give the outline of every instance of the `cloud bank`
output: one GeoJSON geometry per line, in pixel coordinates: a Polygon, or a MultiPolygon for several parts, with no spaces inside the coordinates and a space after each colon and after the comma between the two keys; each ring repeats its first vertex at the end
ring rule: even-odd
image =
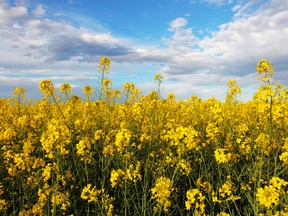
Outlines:
{"type": "MultiPolygon", "coordinates": [[[[169,22],[167,28],[167,35],[163,36],[160,41],[161,45],[143,45],[139,41],[117,36],[110,32],[94,32],[88,29],[73,26],[72,24],[59,19],[53,18],[47,12],[45,5],[39,5],[31,9],[27,5],[15,3],[13,6],[2,0],[0,4],[0,41],[1,45],[0,58],[0,86],[10,90],[21,84],[31,89],[31,85],[40,79],[49,77],[58,81],[57,76],[61,73],[62,80],[83,80],[83,77],[91,77],[91,71],[98,69],[94,67],[102,56],[109,56],[114,64],[137,64],[141,65],[156,64],[168,82],[167,89],[179,93],[176,97],[181,98],[191,96],[191,89],[197,94],[204,97],[217,96],[224,98],[226,82],[230,79],[236,79],[243,88],[257,84],[255,69],[256,63],[263,58],[269,59],[275,67],[276,79],[283,79],[285,71],[288,67],[288,1],[279,0],[242,2],[232,8],[234,19],[219,26],[218,30],[203,38],[198,38],[193,31],[193,27],[189,26],[189,16],[177,17],[169,22]],[[182,85],[189,90],[179,89],[182,85]],[[222,85],[221,89],[215,90],[222,85]]],[[[205,0],[206,3],[220,6],[224,4],[230,4],[234,1],[216,0],[205,0]]],[[[1,97],[7,96],[7,92],[3,91],[1,97]]],[[[286,85],[287,80],[278,80],[286,85]]]]}

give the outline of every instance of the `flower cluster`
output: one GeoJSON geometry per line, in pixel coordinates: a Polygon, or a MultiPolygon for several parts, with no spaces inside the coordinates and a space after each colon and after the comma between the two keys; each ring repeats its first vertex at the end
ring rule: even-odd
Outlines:
{"type": "Polygon", "coordinates": [[[267,208],[271,208],[274,206],[278,205],[280,201],[280,196],[284,194],[285,195],[286,193],[284,189],[282,188],[288,185],[288,182],[284,180],[277,177],[273,177],[269,182],[269,185],[265,185],[264,188],[259,188],[258,187],[256,196],[259,203],[267,208]]]}
{"type": "Polygon", "coordinates": [[[114,89],[112,80],[108,77],[111,64],[110,58],[104,57],[99,61],[99,85],[88,85],[83,88],[83,95],[72,95],[72,85],[64,83],[57,88],[50,79],[40,82],[39,87],[44,97],[40,100],[26,100],[25,89],[19,87],[14,90],[11,98],[0,98],[0,215],[180,215],[214,215],[218,216],[237,215],[287,215],[288,209],[287,183],[288,169],[288,89],[278,82],[272,82],[273,66],[266,60],[260,61],[256,68],[263,83],[249,102],[240,102],[241,89],[234,80],[228,81],[226,100],[221,101],[211,98],[206,100],[193,96],[184,100],[177,100],[173,92],[166,96],[161,92],[165,77],[160,74],[155,75],[156,90],[144,95],[132,82],[127,82],[122,89],[114,89]]]}
{"type": "Polygon", "coordinates": [[[156,207],[155,205],[155,209],[157,212],[160,208],[160,211],[163,207],[164,212],[167,212],[169,207],[171,206],[171,201],[169,200],[171,193],[173,190],[171,179],[164,177],[160,176],[162,177],[157,178],[155,184],[155,185],[151,190],[152,195],[152,199],[155,199],[157,203],[156,207]]]}
{"type": "Polygon", "coordinates": [[[185,205],[187,210],[190,210],[193,205],[195,209],[194,214],[197,215],[206,215],[205,212],[205,203],[204,205],[205,196],[197,189],[190,189],[192,190],[188,190],[186,194],[187,200],[186,202],[185,200],[185,205]]]}

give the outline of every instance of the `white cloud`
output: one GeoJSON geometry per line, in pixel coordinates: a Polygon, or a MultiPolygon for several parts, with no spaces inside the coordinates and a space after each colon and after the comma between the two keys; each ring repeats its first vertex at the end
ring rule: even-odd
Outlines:
{"type": "MultiPolygon", "coordinates": [[[[174,53],[171,57],[168,66],[163,67],[164,76],[169,80],[195,85],[206,86],[218,84],[225,88],[226,84],[229,79],[235,79],[248,91],[252,89],[247,87],[252,85],[257,86],[258,82],[256,74],[256,64],[260,59],[265,58],[271,61],[278,69],[275,76],[281,78],[280,82],[286,84],[288,83],[283,77],[283,69],[288,68],[288,64],[287,60],[288,56],[288,22],[288,2],[280,4],[281,0],[273,0],[268,3],[263,5],[252,13],[248,10],[258,2],[254,1],[252,5],[244,5],[242,11],[240,7],[236,10],[239,16],[232,21],[219,26],[219,30],[214,32],[210,36],[203,39],[197,39],[193,34],[191,28],[188,28],[188,23],[178,18],[173,23],[179,23],[172,36],[164,39],[169,47],[165,52],[174,53]],[[198,41],[199,49],[192,42],[190,41],[198,41]],[[185,48],[183,53],[179,51],[181,47],[185,48]],[[240,15],[240,9],[242,14],[240,15]]],[[[251,93],[244,92],[246,101],[251,93]]],[[[171,32],[171,26],[167,29],[171,32]]],[[[214,88],[213,91],[208,91],[213,95],[214,88]]],[[[225,95],[225,91],[219,91],[221,92],[225,95]]]]}
{"type": "Polygon", "coordinates": [[[170,26],[169,30],[173,32],[174,31],[178,29],[186,26],[187,24],[187,20],[184,18],[181,17],[177,18],[171,22],[170,22],[169,26],[170,26]]]}
{"type": "Polygon", "coordinates": [[[234,12],[236,12],[241,9],[241,5],[240,4],[238,4],[236,5],[232,8],[233,13],[234,12]]]}
{"type": "Polygon", "coordinates": [[[3,3],[0,2],[0,17],[1,17],[0,21],[0,25],[11,25],[16,21],[25,18],[25,17],[28,13],[27,8],[22,6],[9,7],[5,2],[3,3]]]}
{"type": "Polygon", "coordinates": [[[83,33],[81,36],[81,37],[85,43],[86,42],[90,44],[99,43],[106,45],[110,47],[112,46],[112,47],[118,44],[119,44],[119,39],[112,36],[111,33],[99,34],[94,34],[94,35],[87,33],[83,33]]]}
{"type": "Polygon", "coordinates": [[[253,1],[248,1],[246,4],[246,2],[242,5],[243,4],[236,5],[236,6],[232,8],[232,10],[235,14],[234,13],[234,18],[244,17],[250,15],[251,9],[257,2],[257,0],[251,0],[253,1]]]}
{"type": "Polygon", "coordinates": [[[220,55],[219,59],[221,59],[232,62],[246,59],[249,63],[249,59],[254,61],[261,56],[263,57],[275,59],[287,56],[287,52],[280,51],[284,49],[288,50],[288,40],[286,36],[288,33],[288,24],[284,21],[288,19],[288,8],[284,11],[280,11],[274,15],[266,16],[267,10],[270,10],[270,5],[265,6],[267,7],[244,19],[240,18],[234,21],[221,26],[220,31],[216,32],[212,37],[203,40],[199,43],[203,50],[211,55],[220,55]]]}
{"type": "Polygon", "coordinates": [[[170,48],[174,51],[180,52],[184,54],[187,53],[191,52],[192,49],[197,45],[198,41],[198,40],[194,35],[192,31],[192,28],[185,28],[185,27],[188,23],[186,18],[182,18],[181,17],[177,18],[171,22],[170,23],[168,30],[174,34],[169,38],[165,37],[161,40],[170,48]]]}
{"type": "MultiPolygon", "coordinates": [[[[241,69],[244,76],[245,75],[254,72],[253,69],[247,70],[247,66],[254,66],[260,58],[277,59],[282,59],[287,58],[288,40],[286,36],[288,33],[288,24],[284,21],[288,19],[288,6],[286,9],[281,5],[282,10],[274,7],[280,6],[274,2],[277,0],[273,0],[271,3],[247,17],[235,19],[235,20],[220,26],[220,30],[214,33],[209,37],[199,40],[199,46],[202,51],[190,49],[190,53],[178,54],[177,58],[174,57],[174,68],[170,67],[170,71],[172,74],[174,69],[178,74],[180,69],[184,74],[187,73],[192,74],[205,67],[210,69],[211,73],[226,74],[241,74],[241,69]],[[267,12],[273,9],[278,12],[272,15],[267,12]]],[[[183,38],[173,35],[169,42],[170,44],[177,43],[184,47],[186,46],[187,50],[192,47],[190,42],[193,35],[191,31],[188,33],[189,28],[183,28],[183,24],[181,30],[186,32],[187,34],[182,34],[183,38]],[[179,43],[179,39],[180,38],[183,43],[179,43]]]]}
{"type": "MultiPolygon", "coordinates": [[[[232,9],[235,14],[234,19],[228,23],[222,24],[217,31],[202,39],[198,38],[194,35],[193,28],[189,26],[187,16],[177,18],[169,23],[167,27],[168,36],[163,36],[162,41],[167,46],[149,46],[133,42],[128,39],[118,37],[109,32],[91,32],[84,28],[79,28],[67,23],[46,18],[45,6],[39,5],[29,13],[24,3],[11,7],[4,2],[0,3],[0,40],[1,44],[0,57],[0,83],[7,85],[8,80],[11,85],[32,81],[32,83],[49,76],[56,79],[58,73],[66,77],[74,77],[76,81],[81,70],[84,76],[91,77],[91,71],[96,71],[99,58],[104,55],[111,57],[112,61],[123,64],[127,63],[140,65],[143,63],[158,64],[164,74],[165,79],[180,82],[176,84],[167,83],[167,90],[173,90],[178,97],[185,97],[193,91],[207,98],[209,94],[221,97],[225,94],[226,84],[229,79],[235,79],[245,87],[257,83],[255,68],[256,62],[262,58],[267,58],[278,66],[279,73],[283,73],[288,66],[287,60],[288,56],[288,1],[272,0],[259,6],[259,0],[254,0],[246,3],[241,2],[232,9]],[[22,80],[8,77],[16,74],[20,76],[22,80]],[[253,6],[259,9],[252,12],[253,6]],[[33,78],[24,78],[28,74],[33,78]],[[35,77],[40,74],[40,78],[35,77]]],[[[233,1],[215,0],[206,1],[212,4],[231,4],[233,1]]],[[[283,74],[277,76],[283,78],[283,74]]]]}
{"type": "Polygon", "coordinates": [[[36,16],[43,16],[46,12],[45,7],[44,9],[43,5],[38,5],[32,12],[33,15],[36,16]]]}
{"type": "Polygon", "coordinates": [[[5,4],[0,5],[0,6],[0,11],[10,10],[12,13],[2,13],[1,21],[3,25],[0,29],[0,39],[3,43],[2,50],[0,53],[0,64],[13,64],[13,62],[24,62],[29,63],[32,68],[35,64],[39,65],[39,63],[46,67],[45,62],[66,61],[85,61],[89,62],[94,61],[100,58],[100,56],[107,55],[111,57],[116,55],[126,55],[132,48],[127,45],[126,41],[115,37],[108,33],[97,33],[93,32],[89,33],[85,29],[75,27],[67,23],[40,17],[46,12],[42,5],[38,6],[28,15],[27,8],[21,9],[14,7],[9,7],[5,4]],[[12,11],[26,11],[25,13],[15,13],[12,11]],[[25,14],[26,19],[22,19],[25,14]]]}
{"type": "Polygon", "coordinates": [[[220,6],[226,4],[232,4],[233,2],[233,0],[200,0],[201,2],[213,5],[220,6]]]}

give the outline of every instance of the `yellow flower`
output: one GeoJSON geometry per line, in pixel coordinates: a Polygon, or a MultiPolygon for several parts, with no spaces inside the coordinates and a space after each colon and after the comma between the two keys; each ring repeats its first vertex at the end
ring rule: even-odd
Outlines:
{"type": "Polygon", "coordinates": [[[228,175],[227,177],[227,181],[218,189],[219,194],[221,198],[219,200],[217,197],[214,191],[212,193],[212,201],[214,202],[223,203],[221,202],[233,201],[241,199],[240,196],[237,196],[232,193],[235,193],[237,188],[234,186],[231,180],[231,176],[228,175]]]}
{"type": "Polygon", "coordinates": [[[263,74],[268,75],[269,72],[271,74],[269,74],[271,78],[273,75],[274,69],[271,63],[268,61],[264,59],[262,59],[262,60],[258,62],[257,66],[257,70],[258,74],[265,73],[263,74]]]}
{"type": "Polygon", "coordinates": [[[157,81],[163,82],[161,81],[165,78],[160,74],[156,74],[154,77],[154,80],[159,80],[157,81]]]}
{"type": "Polygon", "coordinates": [[[195,203],[196,201],[196,195],[201,192],[197,189],[192,189],[188,191],[187,190],[186,195],[187,201],[185,201],[185,205],[187,210],[190,210],[191,209],[191,205],[195,203]]]}
{"type": "Polygon", "coordinates": [[[236,84],[236,80],[229,80],[227,84],[228,88],[226,96],[226,102],[228,103],[237,102],[237,97],[238,93],[240,96],[242,93],[240,86],[237,86],[236,84]]]}
{"type": "Polygon", "coordinates": [[[220,131],[216,124],[217,123],[208,123],[207,128],[206,126],[206,131],[208,139],[212,141],[215,141],[216,140],[218,135],[219,135],[220,131]]]}
{"type": "Polygon", "coordinates": [[[3,184],[1,182],[0,184],[0,196],[4,193],[3,188],[3,184]]]}
{"type": "Polygon", "coordinates": [[[128,82],[124,84],[123,89],[124,91],[129,92],[133,91],[135,88],[135,87],[134,83],[128,82]]]}
{"type": "Polygon", "coordinates": [[[92,189],[92,184],[87,184],[83,189],[81,193],[81,198],[85,200],[88,200],[89,204],[91,202],[96,202],[98,201],[97,196],[99,196],[102,192],[103,194],[103,189],[101,190],[97,190],[95,186],[92,189]]]}
{"type": "Polygon", "coordinates": [[[156,211],[163,208],[164,211],[167,212],[169,207],[170,207],[171,203],[169,200],[171,193],[173,190],[172,183],[170,179],[165,177],[160,177],[156,179],[156,181],[155,186],[151,189],[152,195],[152,199],[155,199],[157,203],[157,205],[155,208],[156,211]]]}
{"type": "Polygon", "coordinates": [[[76,95],[72,95],[69,99],[69,102],[73,104],[81,102],[81,98],[80,97],[76,95]]]}
{"type": "Polygon", "coordinates": [[[209,182],[205,182],[201,184],[201,186],[205,192],[209,192],[212,188],[212,186],[209,182]]]}
{"type": "Polygon", "coordinates": [[[52,166],[51,163],[47,164],[43,169],[42,177],[43,177],[44,182],[47,182],[51,177],[52,166]]]}
{"type": "Polygon", "coordinates": [[[25,94],[25,90],[22,88],[17,87],[13,92],[13,94],[14,96],[23,95],[25,94]]]}
{"type": "Polygon", "coordinates": [[[42,135],[40,140],[42,145],[42,147],[45,151],[46,153],[46,157],[50,158],[54,158],[55,155],[58,154],[63,156],[68,154],[70,152],[66,148],[69,143],[70,143],[71,139],[70,133],[69,129],[65,123],[65,122],[61,121],[58,119],[51,119],[47,126],[47,128],[42,135]]]}
{"type": "Polygon", "coordinates": [[[102,85],[104,88],[108,88],[108,84],[112,82],[111,80],[107,79],[103,79],[102,85]]]}
{"type": "Polygon", "coordinates": [[[77,154],[81,156],[84,156],[85,154],[85,149],[89,149],[88,150],[92,147],[91,146],[89,142],[89,140],[85,139],[86,140],[81,140],[77,145],[76,143],[77,154]]]}
{"type": "Polygon", "coordinates": [[[107,57],[102,57],[98,64],[99,70],[100,73],[105,74],[105,73],[108,74],[110,69],[111,60],[107,57]]]}
{"type": "Polygon", "coordinates": [[[284,162],[284,164],[288,165],[288,151],[284,152],[279,156],[279,158],[280,160],[284,162]]]}
{"type": "Polygon", "coordinates": [[[256,193],[257,200],[260,204],[261,205],[265,206],[266,208],[270,208],[274,205],[278,205],[279,201],[279,197],[280,195],[277,189],[272,186],[266,186],[263,188],[258,188],[257,191],[257,195],[256,193]]]}
{"type": "Polygon", "coordinates": [[[52,205],[55,205],[60,206],[61,204],[61,210],[65,211],[70,204],[71,204],[69,200],[69,194],[67,191],[65,194],[61,192],[57,191],[53,194],[52,193],[51,201],[52,205]]]}
{"type": "Polygon", "coordinates": [[[262,205],[266,207],[266,208],[270,208],[279,204],[280,199],[280,195],[284,194],[286,192],[282,189],[283,185],[284,187],[288,185],[288,182],[278,177],[272,177],[269,182],[269,185],[265,185],[264,188],[258,188],[257,191],[256,197],[258,202],[262,205]]]}
{"type": "Polygon", "coordinates": [[[258,79],[264,81],[262,82],[267,82],[269,83],[271,77],[273,77],[274,69],[271,63],[268,61],[264,59],[262,59],[262,60],[258,62],[257,67],[257,71],[258,75],[264,73],[264,75],[263,76],[258,78],[258,79]]]}
{"type": "Polygon", "coordinates": [[[187,210],[190,210],[193,206],[195,210],[194,213],[196,215],[205,215],[205,206],[204,202],[205,198],[201,192],[197,189],[190,189],[190,190],[186,192],[186,195],[187,201],[185,201],[185,206],[187,210]]]}
{"type": "MultiPolygon", "coordinates": [[[[5,210],[5,209],[7,205],[7,204],[6,200],[2,199],[0,199],[0,212],[4,210],[5,210]]],[[[4,193],[3,189],[3,185],[1,182],[0,184],[0,196],[4,193]]]]}
{"type": "Polygon", "coordinates": [[[218,164],[224,163],[228,163],[231,159],[232,154],[230,153],[224,153],[228,150],[227,149],[220,148],[218,149],[217,149],[214,151],[214,155],[216,160],[218,164]]]}
{"type": "Polygon", "coordinates": [[[89,85],[85,85],[87,86],[84,86],[83,90],[83,94],[90,95],[92,95],[93,91],[93,88],[89,85]]]}
{"type": "Polygon", "coordinates": [[[118,183],[119,179],[121,179],[123,175],[124,176],[125,176],[125,172],[123,170],[119,169],[117,171],[113,169],[111,172],[111,175],[110,180],[112,188],[116,186],[118,183]]]}
{"type": "Polygon", "coordinates": [[[216,216],[230,216],[230,214],[224,212],[220,212],[219,214],[218,212],[216,216]]]}
{"type": "Polygon", "coordinates": [[[99,62],[99,66],[106,66],[110,65],[111,61],[108,57],[102,57],[100,61],[99,62]]]}
{"type": "Polygon", "coordinates": [[[62,84],[61,84],[60,88],[60,92],[64,94],[67,94],[69,91],[70,95],[72,93],[71,86],[69,83],[64,83],[62,84]]]}
{"type": "Polygon", "coordinates": [[[229,197],[232,193],[232,183],[229,181],[225,183],[220,187],[222,188],[219,188],[219,193],[221,197],[226,198],[224,197],[229,197]]]}
{"type": "Polygon", "coordinates": [[[265,154],[268,155],[269,155],[272,149],[272,145],[271,147],[269,139],[269,134],[264,133],[260,133],[256,139],[255,142],[254,148],[256,148],[263,149],[265,154]]]}
{"type": "Polygon", "coordinates": [[[179,168],[181,173],[187,176],[189,175],[192,169],[190,164],[189,161],[184,160],[186,159],[182,159],[177,163],[179,164],[177,164],[179,168]]]}
{"type": "Polygon", "coordinates": [[[229,80],[227,84],[228,87],[232,87],[236,85],[236,80],[229,80]]]}
{"type": "Polygon", "coordinates": [[[112,216],[113,214],[113,206],[114,205],[110,204],[108,206],[107,216],[112,216]]]}
{"type": "Polygon", "coordinates": [[[241,183],[241,190],[247,191],[251,191],[251,187],[247,184],[243,183],[241,183]]]}
{"type": "Polygon", "coordinates": [[[288,185],[288,182],[278,177],[272,177],[272,179],[270,179],[269,184],[271,185],[279,190],[282,188],[283,185],[284,187],[288,185]]]}
{"type": "Polygon", "coordinates": [[[135,183],[136,183],[138,178],[140,181],[142,177],[140,173],[141,164],[138,160],[136,167],[135,169],[134,166],[135,165],[130,164],[129,167],[126,171],[125,175],[125,179],[133,181],[135,183]]]}
{"type": "Polygon", "coordinates": [[[7,203],[4,199],[0,199],[0,212],[5,210],[7,205],[7,203]]]}
{"type": "Polygon", "coordinates": [[[131,133],[128,129],[122,128],[124,129],[119,130],[116,135],[115,145],[117,150],[117,151],[121,153],[125,148],[125,147],[129,145],[131,137],[131,133]]]}
{"type": "Polygon", "coordinates": [[[53,84],[51,80],[44,80],[40,82],[39,87],[43,94],[48,95],[53,94],[54,92],[54,88],[53,84]]]}
{"type": "Polygon", "coordinates": [[[103,135],[103,131],[101,130],[96,130],[94,134],[94,139],[95,141],[100,140],[103,135]]]}
{"type": "Polygon", "coordinates": [[[91,141],[90,143],[89,139],[85,138],[86,139],[80,140],[78,144],[76,144],[77,154],[82,158],[79,160],[85,161],[89,163],[92,161],[91,156],[92,158],[91,151],[91,141]]]}

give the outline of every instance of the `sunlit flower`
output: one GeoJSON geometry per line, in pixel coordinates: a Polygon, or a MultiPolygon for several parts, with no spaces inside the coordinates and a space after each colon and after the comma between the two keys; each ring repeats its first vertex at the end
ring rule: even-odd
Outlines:
{"type": "Polygon", "coordinates": [[[25,94],[25,90],[22,88],[17,87],[13,92],[13,94],[14,96],[23,95],[25,94]]]}
{"type": "Polygon", "coordinates": [[[68,94],[68,91],[71,95],[72,93],[71,85],[68,83],[64,83],[62,84],[61,84],[60,88],[60,92],[64,94],[68,94]]]}
{"type": "Polygon", "coordinates": [[[157,179],[155,185],[151,190],[152,194],[152,199],[156,200],[157,204],[157,205],[155,209],[156,211],[162,208],[166,213],[171,205],[171,203],[169,199],[173,190],[172,183],[169,178],[164,177],[160,177],[158,178],[157,179]]]}
{"type": "Polygon", "coordinates": [[[39,87],[42,93],[46,95],[49,95],[54,93],[54,88],[53,84],[51,80],[44,80],[40,82],[39,87]]]}
{"type": "Polygon", "coordinates": [[[80,156],[81,160],[85,161],[89,163],[91,163],[92,158],[91,151],[91,141],[90,143],[89,139],[85,138],[85,139],[80,140],[78,144],[76,144],[77,154],[78,155],[80,156]]]}
{"type": "Polygon", "coordinates": [[[224,212],[220,212],[219,214],[218,212],[216,216],[230,216],[230,214],[224,212]]]}
{"type": "Polygon", "coordinates": [[[288,165],[288,151],[284,152],[279,156],[279,158],[282,162],[283,161],[284,164],[288,165]]]}
{"type": "Polygon", "coordinates": [[[259,203],[267,208],[271,208],[278,205],[280,201],[280,196],[286,192],[281,188],[288,185],[288,182],[284,180],[277,177],[272,177],[270,181],[269,180],[269,185],[265,185],[263,189],[263,187],[259,188],[257,188],[256,198],[259,203]]]}
{"type": "Polygon", "coordinates": [[[273,76],[274,69],[270,62],[264,59],[262,59],[262,60],[258,62],[257,66],[257,70],[258,74],[265,73],[263,74],[268,75],[268,72],[271,77],[273,76]]]}
{"type": "Polygon", "coordinates": [[[164,78],[161,74],[157,74],[154,76],[154,80],[160,81],[161,82],[164,78]]]}
{"type": "Polygon", "coordinates": [[[257,200],[259,203],[267,208],[271,208],[274,205],[278,205],[279,201],[279,197],[280,195],[277,189],[272,186],[266,186],[263,188],[258,188],[257,191],[257,195],[256,193],[257,200]]]}
{"type": "Polygon", "coordinates": [[[205,196],[203,196],[202,192],[197,189],[192,189],[188,191],[187,190],[186,195],[187,201],[185,201],[185,206],[187,210],[191,210],[193,208],[195,209],[194,214],[197,215],[205,215],[205,206],[204,202],[205,200],[205,196]]]}
{"type": "Polygon", "coordinates": [[[187,191],[186,195],[187,199],[187,201],[185,201],[185,205],[187,210],[190,210],[191,209],[191,205],[193,205],[196,201],[197,197],[196,199],[196,195],[200,193],[201,192],[197,189],[192,189],[188,191],[187,191]]]}
{"type": "Polygon", "coordinates": [[[224,163],[228,163],[231,160],[232,154],[228,152],[229,153],[225,153],[227,152],[227,149],[223,149],[219,148],[220,149],[217,149],[214,151],[214,155],[216,160],[218,164],[224,163]]]}
{"type": "Polygon", "coordinates": [[[234,79],[228,82],[226,102],[211,98],[206,100],[193,96],[185,100],[176,100],[175,95],[170,94],[164,99],[160,99],[162,94],[160,85],[164,77],[160,74],[154,76],[159,88],[142,96],[133,83],[126,83],[123,88],[124,95],[117,89],[112,89],[112,81],[106,77],[110,69],[110,59],[104,57],[99,63],[99,71],[102,75],[97,90],[98,100],[90,101],[93,90],[90,85],[83,88],[85,99],[71,93],[70,83],[63,83],[57,93],[50,80],[44,80],[38,85],[43,93],[43,99],[33,101],[25,100],[25,89],[15,88],[13,98],[0,98],[0,174],[0,215],[40,215],[99,214],[103,215],[148,214],[171,215],[188,214],[198,216],[213,214],[217,216],[226,216],[234,214],[284,216],[288,213],[287,196],[288,139],[287,132],[288,90],[281,84],[270,82],[272,66],[265,61],[258,64],[258,72],[264,82],[250,102],[240,102],[236,100],[241,90],[234,79]]]}
{"type": "Polygon", "coordinates": [[[97,202],[98,200],[98,196],[104,191],[102,190],[97,190],[95,186],[93,187],[92,188],[92,184],[87,184],[83,189],[81,193],[81,198],[85,200],[88,200],[89,204],[91,202],[97,202]]]}
{"type": "Polygon", "coordinates": [[[108,73],[110,69],[111,60],[107,57],[102,57],[100,61],[99,62],[98,66],[99,68],[99,72],[101,73],[108,74],[108,73]]]}
{"type": "Polygon", "coordinates": [[[103,81],[102,85],[106,87],[108,86],[108,84],[112,82],[110,79],[103,79],[103,81]]]}
{"type": "Polygon", "coordinates": [[[92,95],[93,91],[93,88],[89,85],[85,85],[87,86],[84,86],[83,90],[83,94],[90,95],[92,95]]]}
{"type": "Polygon", "coordinates": [[[116,170],[113,169],[111,173],[110,181],[111,183],[112,188],[116,186],[121,178],[124,176],[125,176],[125,172],[124,171],[120,169],[116,170]]]}

